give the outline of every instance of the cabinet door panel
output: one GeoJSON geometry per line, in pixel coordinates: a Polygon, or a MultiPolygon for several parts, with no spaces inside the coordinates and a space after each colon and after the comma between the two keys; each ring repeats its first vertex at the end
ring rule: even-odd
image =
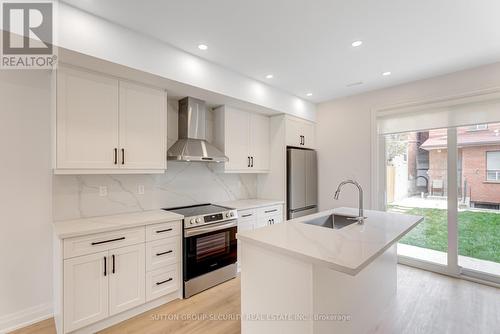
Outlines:
{"type": "Polygon", "coordinates": [[[139,244],[132,246],[116,249],[109,252],[109,270],[110,274],[109,279],[109,310],[110,315],[114,315],[144,303],[145,301],[145,244],[139,244]],[[114,264],[113,261],[113,254],[114,256],[114,264]]]}
{"type": "Polygon", "coordinates": [[[95,254],[69,259],[64,261],[64,324],[65,332],[72,331],[103,319],[108,316],[108,280],[109,270],[106,269],[106,277],[105,274],[105,262],[104,257],[108,258],[108,252],[101,252],[95,254]]]}
{"type": "Polygon", "coordinates": [[[303,130],[304,139],[303,140],[303,147],[310,148],[315,148],[315,128],[314,124],[310,123],[304,123],[303,130]]]}
{"type": "Polygon", "coordinates": [[[287,118],[285,122],[286,128],[286,146],[302,147],[301,142],[301,137],[299,136],[303,135],[302,126],[302,122],[299,121],[294,119],[288,118],[287,118]]]}
{"type": "Polygon", "coordinates": [[[227,108],[225,112],[225,137],[226,147],[225,152],[229,159],[225,166],[226,170],[244,170],[249,169],[248,157],[250,156],[249,147],[250,117],[249,113],[241,110],[227,108]]]}
{"type": "Polygon", "coordinates": [[[120,156],[119,164],[122,168],[133,169],[166,169],[166,99],[165,92],[161,90],[122,81],[120,85],[120,149],[124,149],[120,153],[126,156],[120,156]]]}
{"type": "Polygon", "coordinates": [[[251,114],[250,119],[250,154],[253,158],[254,162],[253,166],[251,169],[260,171],[265,170],[269,170],[270,164],[269,165],[270,153],[270,121],[269,117],[257,114],[251,114]]]}
{"type": "Polygon", "coordinates": [[[114,149],[118,147],[118,118],[119,113],[118,80],[84,71],[65,68],[60,68],[57,74],[57,134],[56,167],[63,169],[108,169],[118,167],[114,163],[114,149]]]}

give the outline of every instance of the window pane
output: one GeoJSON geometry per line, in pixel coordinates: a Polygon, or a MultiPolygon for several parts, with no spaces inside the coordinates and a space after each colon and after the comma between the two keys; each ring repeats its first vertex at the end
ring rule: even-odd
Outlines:
{"type": "Polygon", "coordinates": [[[425,216],[425,220],[401,239],[398,245],[398,254],[441,264],[447,263],[447,158],[447,129],[432,130],[388,135],[385,138],[386,148],[386,177],[387,211],[405,213],[425,216]]]}
{"type": "Polygon", "coordinates": [[[457,128],[457,139],[459,152],[462,158],[458,166],[463,172],[458,174],[460,190],[459,195],[458,230],[459,265],[465,268],[496,275],[500,275],[500,183],[485,181],[500,181],[500,123],[488,124],[487,130],[480,132],[469,132],[467,127],[457,128]]]}

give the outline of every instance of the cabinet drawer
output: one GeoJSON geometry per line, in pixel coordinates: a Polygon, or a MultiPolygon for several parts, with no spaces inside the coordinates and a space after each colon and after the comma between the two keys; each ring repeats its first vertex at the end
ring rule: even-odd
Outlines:
{"type": "Polygon", "coordinates": [[[127,229],[103,233],[88,235],[80,237],[70,238],[64,240],[64,259],[68,258],[95,253],[108,250],[140,243],[143,243],[145,239],[145,231],[144,227],[127,229]]]}
{"type": "Polygon", "coordinates": [[[282,205],[274,205],[276,206],[271,206],[259,208],[258,210],[258,214],[259,218],[267,217],[270,216],[281,215],[282,213],[282,205]]]}
{"type": "Polygon", "coordinates": [[[180,236],[177,236],[169,238],[154,241],[146,243],[146,271],[155,270],[165,266],[175,264],[180,262],[181,256],[181,243],[180,236]]]}
{"type": "Polygon", "coordinates": [[[238,219],[241,223],[241,221],[253,220],[257,219],[257,211],[253,209],[248,209],[250,210],[238,210],[238,219]]]}
{"type": "Polygon", "coordinates": [[[160,297],[171,293],[179,290],[179,275],[178,264],[174,264],[154,271],[146,272],[146,301],[150,301],[160,297]]]}
{"type": "Polygon", "coordinates": [[[169,222],[146,226],[146,241],[151,241],[168,238],[173,236],[180,235],[181,225],[181,221],[172,221],[174,222],[169,222]]]}

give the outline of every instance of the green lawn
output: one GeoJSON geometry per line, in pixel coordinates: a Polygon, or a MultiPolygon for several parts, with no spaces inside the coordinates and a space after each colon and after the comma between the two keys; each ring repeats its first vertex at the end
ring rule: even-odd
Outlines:
{"type": "MultiPolygon", "coordinates": [[[[459,213],[458,219],[459,237],[459,255],[496,262],[500,264],[500,214],[484,212],[465,211],[459,213]]],[[[404,208],[406,213],[425,216],[425,221],[421,223],[400,240],[401,243],[440,251],[447,252],[447,211],[440,209],[414,208],[404,208]]],[[[397,207],[398,211],[401,211],[402,207],[397,207]]]]}

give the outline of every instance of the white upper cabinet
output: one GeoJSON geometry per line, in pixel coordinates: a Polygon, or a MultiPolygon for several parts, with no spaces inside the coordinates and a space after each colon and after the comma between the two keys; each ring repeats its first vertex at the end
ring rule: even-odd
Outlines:
{"type": "Polygon", "coordinates": [[[167,136],[166,119],[166,93],[162,90],[120,80],[112,77],[74,68],[61,66],[57,72],[56,137],[56,149],[55,174],[115,173],[162,173],[166,168],[166,140],[167,136]]]}
{"type": "Polygon", "coordinates": [[[215,111],[215,145],[223,151],[229,159],[229,162],[225,163],[225,172],[231,172],[254,173],[262,173],[269,172],[270,146],[270,121],[269,117],[262,115],[233,108],[222,106],[215,111]]]}
{"type": "MultiPolygon", "coordinates": [[[[231,109],[224,114],[225,119],[224,130],[223,129],[225,135],[224,152],[229,159],[225,166],[226,170],[234,170],[236,171],[249,169],[250,165],[250,114],[247,112],[235,109],[231,109]]],[[[217,137],[219,131],[216,131],[215,137],[217,137]]]]}
{"type": "Polygon", "coordinates": [[[250,116],[250,154],[253,164],[252,169],[264,171],[269,170],[270,166],[270,121],[269,117],[258,114],[251,113],[250,116]]]}
{"type": "Polygon", "coordinates": [[[67,68],[58,70],[57,77],[57,168],[68,169],[106,169],[115,167],[114,156],[119,147],[119,84],[118,80],[107,77],[67,68]]]}
{"type": "Polygon", "coordinates": [[[315,128],[314,123],[294,117],[288,116],[285,118],[286,138],[286,145],[290,146],[308,148],[315,149],[315,128]]]}
{"type": "Polygon", "coordinates": [[[164,90],[156,89],[122,81],[120,85],[120,137],[121,160],[119,163],[129,169],[166,169],[166,123],[166,99],[164,90]]]}

